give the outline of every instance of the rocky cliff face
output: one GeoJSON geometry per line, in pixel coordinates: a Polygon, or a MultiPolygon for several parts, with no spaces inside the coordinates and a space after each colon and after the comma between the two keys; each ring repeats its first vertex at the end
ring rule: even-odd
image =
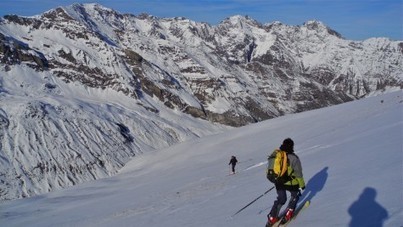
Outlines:
{"type": "Polygon", "coordinates": [[[248,17],[234,16],[226,19],[216,26],[192,21],[185,18],[157,18],[146,14],[138,15],[123,14],[96,4],[77,4],[55,9],[36,17],[6,16],[0,20],[0,95],[0,132],[1,145],[0,157],[4,171],[8,168],[13,169],[6,174],[2,172],[0,179],[6,186],[0,188],[2,199],[15,198],[40,193],[112,174],[133,156],[146,150],[165,146],[197,136],[215,133],[223,128],[212,123],[234,126],[241,126],[290,113],[299,112],[341,103],[370,95],[375,92],[403,88],[403,42],[379,38],[357,41],[346,40],[339,34],[318,21],[310,21],[300,26],[289,26],[277,22],[262,24],[248,17]],[[130,110],[121,105],[130,105],[130,110]]]}

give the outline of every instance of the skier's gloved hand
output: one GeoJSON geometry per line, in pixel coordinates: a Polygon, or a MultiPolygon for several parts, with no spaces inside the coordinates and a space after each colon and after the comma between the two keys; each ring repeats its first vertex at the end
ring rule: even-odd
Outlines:
{"type": "Polygon", "coordinates": [[[301,196],[302,195],[302,191],[305,189],[304,185],[303,187],[298,189],[298,195],[301,196]]]}

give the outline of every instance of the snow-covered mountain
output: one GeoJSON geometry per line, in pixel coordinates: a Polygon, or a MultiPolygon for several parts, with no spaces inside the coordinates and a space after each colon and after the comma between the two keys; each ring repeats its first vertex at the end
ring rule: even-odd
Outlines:
{"type": "Polygon", "coordinates": [[[158,18],[144,14],[137,16],[120,13],[97,4],[75,4],[70,6],[57,8],[35,17],[5,16],[0,23],[0,33],[2,61],[6,68],[5,74],[24,63],[38,70],[47,71],[66,82],[75,82],[94,88],[111,88],[141,102],[144,95],[155,97],[167,107],[215,122],[238,126],[294,112],[298,112],[348,101],[367,95],[374,91],[394,87],[403,88],[403,42],[378,37],[360,42],[343,39],[339,34],[318,21],[309,21],[301,26],[288,26],[277,22],[263,25],[249,17],[235,16],[226,19],[216,26],[192,21],[185,18],[158,18]]]}
{"type": "Polygon", "coordinates": [[[275,190],[270,192],[236,215],[232,215],[273,186],[265,177],[265,168],[268,154],[278,147],[285,137],[291,137],[295,142],[296,153],[301,159],[306,186],[300,201],[307,199],[311,201],[310,207],[302,212],[289,226],[349,226],[353,227],[370,226],[396,227],[403,225],[402,165],[403,91],[383,95],[360,100],[322,109],[293,114],[235,129],[219,134],[181,143],[159,151],[142,155],[132,160],[116,176],[72,187],[68,189],[24,199],[4,202],[0,205],[0,219],[2,225],[11,227],[18,226],[130,226],[175,227],[180,226],[231,227],[264,226],[267,215],[276,197],[275,190]],[[228,164],[231,154],[238,157],[237,174],[228,176],[229,171],[228,164]]]}
{"type": "Polygon", "coordinates": [[[360,42],[342,39],[341,35],[317,21],[310,21],[301,26],[289,26],[276,22],[263,25],[249,17],[235,16],[226,19],[216,26],[192,21],[185,18],[157,18],[146,14],[138,15],[122,14],[97,4],[75,4],[70,6],[57,8],[33,17],[5,16],[0,21],[0,200],[24,197],[49,191],[114,174],[135,155],[171,145],[183,141],[220,132],[231,126],[241,126],[290,113],[299,112],[345,102],[370,95],[378,91],[401,89],[403,85],[403,42],[378,37],[360,42]]]}

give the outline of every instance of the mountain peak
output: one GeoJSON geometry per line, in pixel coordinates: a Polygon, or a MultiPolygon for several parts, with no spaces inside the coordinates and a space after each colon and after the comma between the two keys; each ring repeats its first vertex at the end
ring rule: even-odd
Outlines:
{"type": "Polygon", "coordinates": [[[318,28],[323,27],[321,28],[325,28],[327,27],[323,22],[315,20],[308,20],[310,21],[306,21],[303,25],[307,27],[318,28]]]}
{"type": "Polygon", "coordinates": [[[315,20],[309,20],[303,24],[303,27],[305,27],[310,30],[314,30],[320,33],[324,32],[335,36],[339,38],[342,38],[341,34],[325,25],[323,22],[315,20]]]}
{"type": "Polygon", "coordinates": [[[230,24],[234,26],[236,26],[243,27],[245,24],[255,26],[260,26],[260,23],[247,15],[244,16],[240,15],[234,15],[232,16],[227,18],[223,20],[220,24],[230,24]]]}
{"type": "Polygon", "coordinates": [[[97,3],[73,3],[75,4],[61,8],[65,11],[71,16],[78,20],[83,20],[81,19],[87,20],[87,18],[104,18],[109,17],[114,14],[114,17],[121,17],[120,13],[112,9],[103,6],[97,3]]]}
{"type": "Polygon", "coordinates": [[[99,11],[116,12],[113,9],[105,7],[104,6],[97,3],[75,3],[67,7],[70,7],[74,9],[80,9],[78,10],[85,9],[88,11],[95,10],[95,11],[99,11]]]}

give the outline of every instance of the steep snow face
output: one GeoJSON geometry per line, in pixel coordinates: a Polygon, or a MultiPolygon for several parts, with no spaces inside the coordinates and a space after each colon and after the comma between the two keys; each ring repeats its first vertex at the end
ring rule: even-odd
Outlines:
{"type": "Polygon", "coordinates": [[[110,88],[102,90],[85,87],[76,83],[67,84],[47,72],[38,73],[28,67],[19,67],[3,73],[0,82],[0,164],[0,194],[2,200],[14,199],[33,195],[40,194],[80,183],[113,175],[131,159],[137,155],[180,142],[222,131],[226,127],[213,125],[208,122],[195,119],[183,114],[166,110],[149,98],[150,105],[154,103],[156,112],[151,111],[140,103],[110,88]]]}
{"type": "Polygon", "coordinates": [[[295,142],[295,150],[302,163],[306,189],[302,192],[301,201],[310,200],[312,204],[289,226],[374,226],[400,226],[403,219],[403,209],[401,187],[402,183],[402,120],[403,91],[368,98],[323,109],[285,116],[179,144],[135,158],[122,169],[118,175],[56,192],[19,200],[3,202],[0,206],[0,217],[4,226],[162,226],[166,227],[189,226],[206,226],[211,227],[224,226],[239,227],[264,225],[276,195],[274,190],[270,192],[236,215],[232,215],[273,186],[265,177],[265,169],[268,155],[281,144],[284,138],[291,137],[295,142]],[[236,175],[229,175],[228,161],[233,154],[239,161],[236,175]]]}

